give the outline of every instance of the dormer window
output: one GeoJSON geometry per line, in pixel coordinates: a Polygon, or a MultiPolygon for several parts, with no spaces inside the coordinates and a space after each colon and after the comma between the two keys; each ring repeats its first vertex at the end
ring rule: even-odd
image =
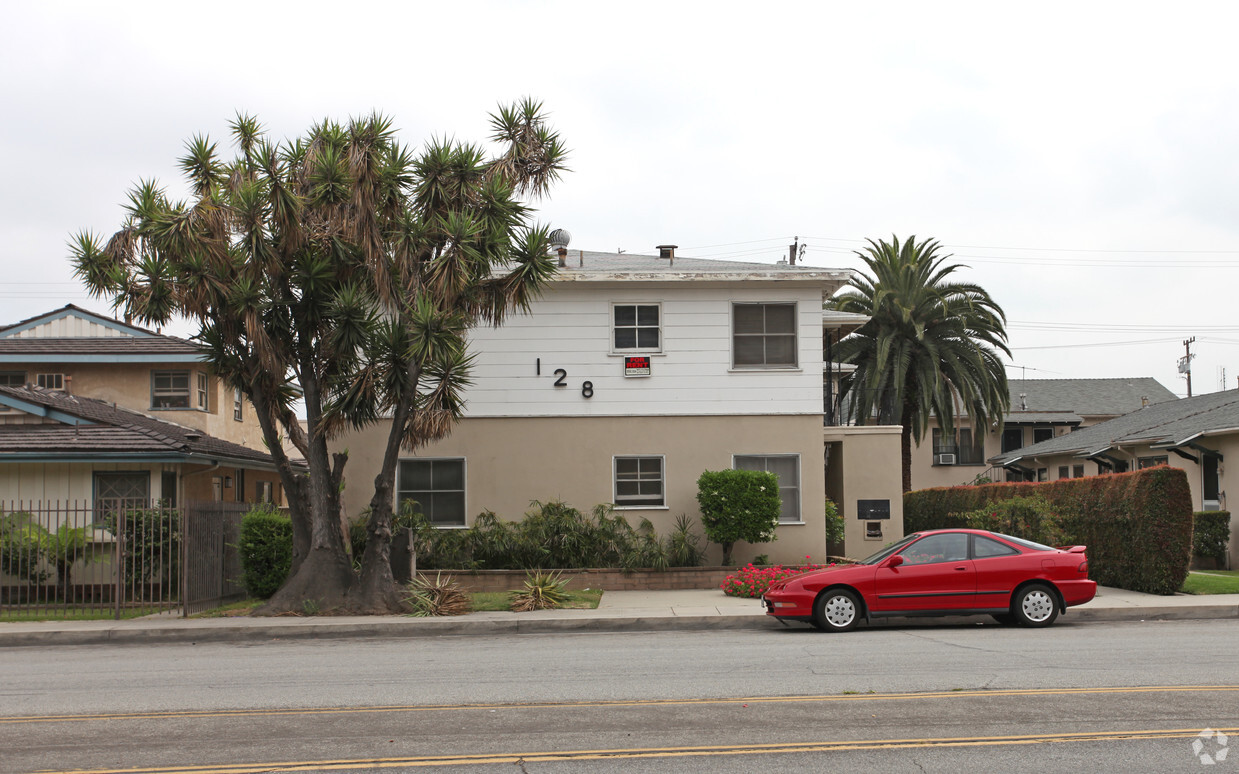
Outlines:
{"type": "Polygon", "coordinates": [[[37,375],[36,383],[38,387],[48,390],[64,391],[64,374],[56,373],[44,373],[37,375]]]}

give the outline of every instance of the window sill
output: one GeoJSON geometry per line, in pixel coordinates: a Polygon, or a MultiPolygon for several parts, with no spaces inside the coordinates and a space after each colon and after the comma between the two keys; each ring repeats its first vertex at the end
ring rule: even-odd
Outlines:
{"type": "Polygon", "coordinates": [[[667,353],[660,349],[654,350],[646,350],[634,349],[632,350],[613,350],[606,354],[610,357],[649,356],[665,356],[667,353]]]}
{"type": "Polygon", "coordinates": [[[806,522],[802,520],[800,521],[792,521],[784,522],[780,521],[777,526],[779,527],[788,526],[805,526],[806,522]]]}
{"type": "Polygon", "coordinates": [[[614,510],[670,510],[670,506],[664,505],[626,505],[614,504],[614,510]]]}
{"type": "Polygon", "coordinates": [[[803,372],[804,369],[798,366],[731,366],[728,370],[729,373],[753,373],[782,372],[803,372]]]}
{"type": "Polygon", "coordinates": [[[152,407],[148,410],[155,411],[193,411],[203,413],[209,413],[209,410],[190,407],[152,407]]]}

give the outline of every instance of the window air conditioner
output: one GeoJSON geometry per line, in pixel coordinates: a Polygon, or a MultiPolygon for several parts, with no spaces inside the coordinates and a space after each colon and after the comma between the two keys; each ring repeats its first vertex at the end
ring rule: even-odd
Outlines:
{"type": "Polygon", "coordinates": [[[943,453],[935,455],[934,461],[936,465],[956,465],[956,455],[952,453],[943,453]]]}

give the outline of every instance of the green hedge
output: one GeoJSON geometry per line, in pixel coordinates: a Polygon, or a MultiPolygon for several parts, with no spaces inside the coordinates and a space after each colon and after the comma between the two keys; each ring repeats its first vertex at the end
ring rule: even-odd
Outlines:
{"type": "Polygon", "coordinates": [[[261,599],[270,598],[284,583],[290,570],[292,554],[292,524],[288,516],[268,506],[259,506],[242,516],[239,550],[245,588],[250,597],[261,599]]]}
{"type": "Polygon", "coordinates": [[[1196,557],[1216,559],[1219,563],[1224,561],[1226,557],[1230,531],[1230,511],[1204,511],[1194,513],[1193,553],[1196,557]]]}
{"type": "Polygon", "coordinates": [[[1186,578],[1192,552],[1192,517],[1190,491],[1186,475],[1182,469],[1160,466],[1130,473],[1037,483],[1009,483],[921,490],[904,494],[905,531],[968,526],[966,514],[990,507],[993,503],[1015,497],[1042,496],[1057,512],[1056,520],[1066,543],[1087,545],[1091,577],[1102,585],[1164,595],[1177,593],[1186,578]]]}

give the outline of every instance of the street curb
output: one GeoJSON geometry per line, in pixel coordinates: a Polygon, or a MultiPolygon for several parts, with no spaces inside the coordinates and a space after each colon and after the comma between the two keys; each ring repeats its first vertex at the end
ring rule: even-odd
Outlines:
{"type": "MultiPolygon", "coordinates": [[[[85,629],[61,628],[6,633],[0,623],[0,648],[15,647],[116,644],[180,644],[351,639],[414,639],[449,636],[492,636],[518,634],[567,634],[597,632],[637,632],[755,630],[776,631],[788,628],[768,616],[747,614],[698,616],[650,615],[526,619],[414,618],[383,619],[370,622],[336,621],[328,617],[315,618],[274,619],[269,623],[239,625],[199,619],[145,627],[121,626],[85,629]]],[[[1081,622],[1154,621],[1239,618],[1239,604],[1168,606],[1097,608],[1071,608],[1061,620],[1068,623],[1081,622]]],[[[926,622],[926,619],[885,619],[885,625],[906,621],[926,622]]]]}

